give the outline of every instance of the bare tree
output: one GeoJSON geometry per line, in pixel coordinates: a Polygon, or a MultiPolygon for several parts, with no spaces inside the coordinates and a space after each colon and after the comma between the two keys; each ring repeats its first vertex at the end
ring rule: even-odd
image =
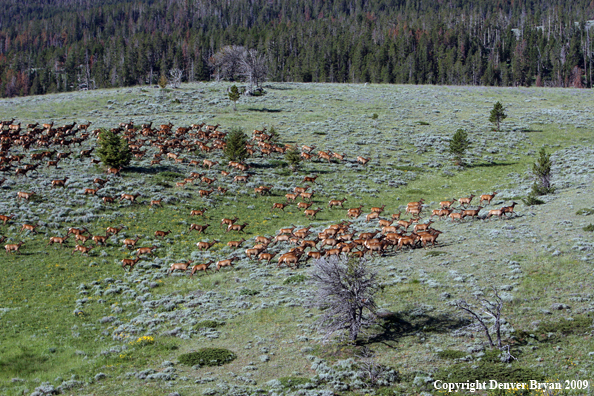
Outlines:
{"type": "Polygon", "coordinates": [[[246,80],[251,87],[255,86],[258,87],[266,79],[268,72],[265,56],[258,54],[258,50],[250,49],[252,50],[245,51],[242,57],[240,65],[240,73],[246,80]]]}
{"type": "Polygon", "coordinates": [[[493,299],[491,301],[481,297],[476,297],[477,304],[472,304],[463,299],[455,302],[456,307],[470,315],[474,321],[474,327],[480,330],[484,331],[491,348],[495,347],[492,335],[493,331],[496,339],[496,346],[500,350],[506,352],[503,360],[510,361],[515,358],[510,354],[508,345],[503,346],[501,336],[501,325],[502,323],[501,312],[503,308],[503,301],[499,295],[497,290],[493,287],[493,299]],[[493,321],[492,326],[489,326],[489,321],[493,321]]]}
{"type": "Polygon", "coordinates": [[[240,76],[241,64],[242,58],[244,57],[245,49],[243,46],[226,46],[221,49],[209,59],[209,64],[214,70],[214,75],[217,81],[221,79],[234,80],[240,76]]]}
{"type": "Polygon", "coordinates": [[[181,81],[183,76],[183,72],[180,68],[175,68],[169,71],[169,72],[171,84],[173,88],[179,88],[181,84],[181,81]]]}
{"type": "Polygon", "coordinates": [[[375,323],[377,307],[375,303],[374,296],[378,290],[377,273],[369,268],[365,260],[349,260],[345,257],[340,258],[333,256],[329,258],[322,258],[316,261],[313,267],[311,275],[318,287],[316,304],[323,312],[318,321],[318,325],[321,331],[325,333],[327,338],[337,331],[348,330],[350,339],[353,343],[364,327],[369,326],[375,323]]]}

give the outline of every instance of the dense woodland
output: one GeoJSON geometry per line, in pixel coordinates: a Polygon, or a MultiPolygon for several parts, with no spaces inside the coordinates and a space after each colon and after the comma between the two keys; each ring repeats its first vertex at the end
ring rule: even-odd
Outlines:
{"type": "Polygon", "coordinates": [[[269,81],[408,83],[417,84],[583,87],[592,87],[592,39],[594,20],[594,0],[281,0],[18,0],[0,0],[0,95],[6,97],[85,89],[153,84],[173,69],[182,69],[184,81],[210,80],[216,78],[210,60],[224,46],[237,45],[256,50],[266,58],[269,81]]]}

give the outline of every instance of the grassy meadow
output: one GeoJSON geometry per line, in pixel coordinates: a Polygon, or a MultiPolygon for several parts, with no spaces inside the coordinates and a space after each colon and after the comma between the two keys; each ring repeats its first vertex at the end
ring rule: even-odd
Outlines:
{"type": "MultiPolygon", "coordinates": [[[[156,147],[144,146],[148,154],[114,177],[78,154],[96,145],[94,137],[69,149],[74,153],[53,169],[43,165],[25,177],[16,177],[13,170],[0,175],[0,214],[16,216],[0,227],[6,243],[24,242],[19,254],[0,252],[0,395],[63,393],[81,395],[260,395],[395,395],[442,394],[431,385],[436,380],[455,382],[488,378],[503,381],[591,381],[588,388],[541,393],[487,392],[483,394],[592,394],[594,342],[592,336],[594,233],[583,230],[593,221],[594,102],[591,90],[565,89],[266,83],[264,97],[241,97],[234,112],[224,83],[195,83],[175,90],[147,87],[79,92],[0,100],[0,119],[26,123],[91,123],[90,129],[116,127],[121,122],[173,124],[175,128],[196,123],[218,124],[223,132],[239,126],[251,137],[251,130],[275,127],[283,144],[307,145],[345,155],[345,161],[304,161],[294,174],[281,154],[246,159],[252,175],[247,183],[231,183],[236,171],[225,177],[220,170],[230,170],[221,152],[182,152],[186,164],[163,159],[159,165],[150,165],[156,147]],[[477,208],[479,194],[498,194],[480,213],[516,202],[516,215],[505,219],[437,220],[432,226],[442,231],[438,246],[389,253],[368,261],[378,271],[382,287],[376,299],[385,317],[353,346],[337,337],[326,343],[316,327],[315,286],[309,278],[312,261],[295,270],[263,262],[248,259],[244,252],[258,235],[274,236],[281,227],[310,227],[316,232],[347,219],[346,209],[363,205],[363,215],[351,223],[356,233],[380,229],[376,221],[364,221],[371,207],[386,205],[382,218],[405,211],[407,202],[425,199],[424,220],[440,201],[475,195],[472,207],[477,208]],[[484,333],[471,328],[469,318],[453,305],[456,300],[488,295],[495,286],[504,300],[502,335],[516,361],[504,363],[485,344],[484,333]],[[545,205],[527,206],[522,203],[534,181],[530,170],[542,146],[552,153],[554,194],[543,197],[545,205]],[[126,227],[86,255],[74,251],[74,237],[64,245],[48,245],[49,237],[66,235],[69,227],[86,227],[92,235],[104,235],[107,226],[126,227]],[[312,208],[322,208],[314,220],[307,219],[293,203],[283,211],[271,209],[308,176],[318,175],[312,208]],[[230,348],[238,358],[219,367],[188,367],[178,363],[179,355],[205,347],[230,348]],[[171,264],[194,259],[195,264],[238,256],[233,267],[194,275],[167,272],[171,264]],[[454,165],[448,150],[448,141],[458,128],[466,129],[472,142],[463,168],[454,165]],[[211,188],[203,184],[175,186],[193,171],[203,173],[229,192],[201,198],[197,190],[211,188]],[[122,269],[121,259],[136,257],[136,252],[123,247],[121,239],[140,237],[136,247],[156,246],[155,256],[144,255],[132,271],[122,269]],[[374,352],[373,363],[385,369],[380,381],[369,379],[361,356],[365,347],[374,352]],[[501,101],[508,116],[497,133],[487,119],[494,102],[501,101]],[[101,196],[119,197],[123,193],[141,193],[137,202],[103,203],[101,196]],[[82,194],[97,177],[110,179],[96,197],[82,194]],[[246,233],[225,232],[220,219],[236,217],[246,233]],[[218,160],[212,169],[190,166],[188,160],[218,160]],[[261,185],[273,186],[271,196],[258,196],[253,189],[261,185]],[[344,209],[328,209],[328,200],[345,198],[344,209]],[[209,251],[199,251],[196,242],[218,240],[209,251]],[[15,199],[18,191],[36,191],[30,201],[15,199]],[[191,224],[211,224],[203,234],[188,230],[191,224]],[[50,181],[68,176],[66,188],[53,188],[50,181]],[[239,249],[228,247],[226,242],[247,239],[239,249]],[[38,224],[37,232],[20,231],[24,224],[38,224]],[[357,163],[356,156],[371,158],[366,167],[357,163]],[[155,230],[172,231],[165,238],[154,237],[155,230]],[[194,209],[207,209],[203,217],[189,215],[194,209]],[[162,199],[162,207],[147,205],[153,199],[162,199]],[[203,321],[216,321],[217,327],[201,327],[203,321]]],[[[15,146],[8,154],[26,154],[21,163],[33,163],[29,154],[47,149],[34,147],[28,153],[15,146]]],[[[281,241],[268,250],[279,255],[293,246],[281,241]]]]}

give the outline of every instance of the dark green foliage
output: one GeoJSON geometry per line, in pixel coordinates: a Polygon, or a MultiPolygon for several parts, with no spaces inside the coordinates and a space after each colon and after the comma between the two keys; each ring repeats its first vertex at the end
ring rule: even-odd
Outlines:
{"type": "Polygon", "coordinates": [[[161,75],[158,82],[159,87],[163,88],[162,89],[166,88],[168,81],[165,75],[161,75]]]}
{"type": "Polygon", "coordinates": [[[283,281],[283,284],[294,284],[303,282],[308,278],[303,274],[296,274],[298,275],[294,275],[290,276],[283,281]]]}
{"type": "Polygon", "coordinates": [[[593,232],[594,230],[594,224],[589,224],[589,225],[583,228],[583,230],[589,232],[593,232]]]}
{"type": "Polygon", "coordinates": [[[453,155],[455,163],[458,165],[463,165],[462,158],[466,150],[470,147],[470,143],[467,132],[462,129],[458,129],[450,141],[449,146],[449,152],[453,155]]]}
{"type": "Polygon", "coordinates": [[[239,294],[243,296],[252,296],[256,295],[260,293],[260,291],[248,289],[241,289],[239,294]]]}
{"type": "Polygon", "coordinates": [[[545,202],[535,197],[534,195],[530,194],[524,199],[522,199],[523,203],[528,206],[539,205],[545,204],[545,202]]]}
{"type": "Polygon", "coordinates": [[[533,165],[532,171],[536,179],[537,179],[532,188],[532,195],[545,195],[554,192],[554,188],[550,185],[551,174],[551,170],[552,162],[550,158],[551,155],[547,153],[544,147],[539,151],[539,157],[533,165]]]}
{"type": "Polygon", "coordinates": [[[507,118],[507,116],[505,113],[505,109],[499,101],[495,103],[493,108],[490,113],[489,122],[493,123],[496,127],[497,131],[501,130],[500,129],[500,124],[503,120],[507,118]]]}
{"type": "Polygon", "coordinates": [[[192,352],[180,355],[178,359],[180,363],[189,366],[199,365],[204,366],[219,366],[230,362],[236,359],[237,356],[231,351],[223,348],[203,348],[195,352],[192,352]]]}
{"type": "Polygon", "coordinates": [[[384,387],[376,390],[375,393],[376,396],[396,396],[401,394],[400,392],[392,388],[384,387]]]}
{"type": "Polygon", "coordinates": [[[233,102],[234,106],[234,112],[236,109],[236,103],[239,99],[240,98],[240,94],[238,89],[236,85],[233,85],[230,89],[228,93],[229,100],[230,100],[233,102]]]}
{"type": "Polygon", "coordinates": [[[273,167],[278,168],[285,168],[289,166],[289,165],[287,162],[279,160],[271,159],[272,160],[268,160],[268,164],[273,167]]]}
{"type": "Polygon", "coordinates": [[[554,322],[543,322],[538,325],[538,333],[560,333],[565,335],[572,334],[581,334],[588,333],[593,330],[593,318],[583,315],[575,315],[571,321],[564,318],[554,322]]]}
{"type": "Polygon", "coordinates": [[[117,133],[107,130],[103,130],[99,135],[99,147],[96,152],[98,156],[106,166],[116,168],[123,167],[129,164],[132,158],[132,154],[130,149],[126,140],[117,133]]]}
{"type": "Polygon", "coordinates": [[[309,378],[301,377],[283,377],[278,379],[280,381],[283,388],[286,389],[294,390],[298,387],[297,386],[306,384],[310,382],[311,382],[309,378]]]}
{"type": "Polygon", "coordinates": [[[576,215],[580,215],[587,216],[594,214],[594,209],[588,208],[581,208],[583,209],[579,209],[576,213],[576,215]]]}
{"type": "Polygon", "coordinates": [[[230,132],[227,137],[226,146],[224,150],[225,155],[229,161],[241,161],[249,156],[246,147],[248,137],[241,128],[232,128],[230,132]]]}
{"type": "Polygon", "coordinates": [[[169,171],[165,171],[159,173],[155,175],[155,179],[159,179],[165,181],[173,181],[177,180],[182,179],[185,177],[184,175],[179,173],[169,171]]]}
{"type": "Polygon", "coordinates": [[[194,329],[199,330],[199,329],[210,328],[217,328],[222,326],[226,323],[222,322],[220,322],[213,320],[204,320],[194,325],[194,329]]]}
{"type": "Polygon", "coordinates": [[[423,121],[418,121],[417,124],[421,126],[426,126],[430,125],[430,123],[423,121]]]}
{"type": "Polygon", "coordinates": [[[274,141],[278,141],[280,137],[280,135],[273,125],[268,132],[268,133],[271,137],[271,140],[274,141]]]}
{"type": "Polygon", "coordinates": [[[453,350],[445,350],[438,352],[438,356],[442,359],[457,359],[462,358],[468,355],[468,353],[463,351],[453,350]]]}
{"type": "Polygon", "coordinates": [[[301,159],[300,153],[296,145],[292,145],[285,153],[285,159],[289,164],[291,168],[294,172],[298,170],[301,159]]]}
{"type": "Polygon", "coordinates": [[[50,359],[46,356],[38,355],[27,349],[23,349],[18,355],[11,356],[5,355],[0,360],[0,371],[16,376],[22,376],[33,373],[37,371],[43,371],[44,363],[50,359]]]}

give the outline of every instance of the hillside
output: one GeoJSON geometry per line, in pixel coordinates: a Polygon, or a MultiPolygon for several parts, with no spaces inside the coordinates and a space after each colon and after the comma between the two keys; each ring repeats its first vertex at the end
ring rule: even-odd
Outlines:
{"type": "Polygon", "coordinates": [[[169,0],[139,1],[22,1],[2,0],[0,6],[4,10],[0,26],[0,96],[9,97],[92,89],[156,84],[162,76],[170,77],[170,70],[181,70],[183,82],[206,81],[217,78],[214,56],[226,46],[234,45],[256,50],[264,57],[269,81],[285,82],[380,83],[459,85],[592,87],[592,50],[591,29],[594,11],[590,0],[568,1],[428,1],[377,0],[367,1],[291,1],[239,0],[235,1],[169,0]]]}
{"type": "MultiPolygon", "coordinates": [[[[282,144],[315,145],[313,152],[328,151],[346,156],[344,160],[304,160],[298,173],[291,173],[282,154],[256,155],[246,159],[247,172],[230,168],[219,149],[189,151],[172,146],[180,161],[164,158],[152,165],[159,149],[137,130],[135,140],[146,153],[118,175],[109,175],[80,152],[97,146],[92,134],[79,145],[35,147],[26,152],[16,141],[2,157],[23,154],[20,163],[10,161],[0,177],[0,215],[15,215],[0,226],[3,245],[23,242],[19,254],[2,252],[0,272],[0,394],[50,394],[52,389],[79,395],[195,395],[279,395],[440,394],[431,386],[434,380],[560,381],[591,380],[593,232],[583,229],[594,222],[594,162],[591,90],[571,89],[456,87],[394,85],[267,83],[262,97],[241,97],[234,112],[227,97],[228,83],[191,83],[173,91],[140,87],[67,93],[0,100],[0,120],[29,123],[77,124],[68,139],[84,137],[79,125],[91,123],[88,129],[117,127],[120,123],[174,125],[164,140],[173,140],[177,128],[203,123],[220,126],[222,133],[240,126],[250,136],[253,129],[275,128],[282,144]],[[381,289],[376,298],[384,318],[353,346],[335,337],[325,344],[314,323],[321,312],[315,306],[315,286],[311,280],[312,262],[301,259],[299,268],[277,267],[278,256],[295,245],[280,241],[268,249],[277,256],[269,263],[248,259],[244,250],[254,245],[256,236],[274,237],[281,227],[311,228],[314,234],[348,219],[346,209],[363,206],[363,215],[351,221],[350,230],[358,234],[380,229],[377,221],[364,219],[372,207],[385,205],[384,220],[399,212],[405,220],[407,203],[424,198],[423,222],[442,201],[475,195],[471,207],[477,208],[479,195],[498,192],[473,220],[434,219],[432,226],[443,232],[436,246],[395,251],[390,246],[382,256],[365,256],[380,275],[381,289]],[[517,360],[504,365],[486,344],[484,333],[468,327],[470,319],[452,304],[457,300],[489,295],[495,286],[503,301],[503,340],[517,360]],[[523,202],[532,185],[531,167],[541,146],[552,154],[554,194],[542,197],[544,205],[526,206],[523,202]],[[312,206],[324,209],[311,220],[292,202],[283,211],[270,209],[308,177],[316,176],[312,206]],[[238,358],[220,367],[192,367],[180,363],[180,355],[204,347],[228,348],[238,358]],[[85,228],[93,235],[104,236],[108,226],[124,228],[85,255],[76,250],[73,234],[64,245],[49,244],[50,237],[65,237],[70,227],[85,228]],[[457,128],[466,129],[473,144],[466,158],[467,168],[454,167],[446,146],[457,128]],[[168,271],[171,264],[194,260],[195,264],[221,260],[238,256],[233,266],[194,275],[168,271]],[[364,367],[363,348],[368,347],[385,371],[373,387],[364,367]],[[136,259],[136,251],[121,245],[125,238],[138,240],[136,247],[156,247],[154,256],[142,255],[133,269],[122,269],[122,259],[136,259]],[[496,101],[502,102],[508,115],[500,132],[494,132],[487,116],[496,101]],[[513,216],[485,218],[489,210],[517,202],[513,216]],[[219,227],[220,218],[237,218],[236,224],[248,224],[242,234],[219,227]],[[215,180],[211,185],[198,178],[178,187],[193,171],[215,180]],[[344,209],[328,208],[328,200],[346,198],[344,209]],[[38,169],[17,177],[16,170],[39,162],[38,169]],[[54,167],[47,162],[63,152],[73,152],[54,167]],[[190,163],[207,159],[219,162],[210,169],[190,163]],[[84,190],[97,187],[96,177],[108,181],[92,196],[84,190]],[[208,250],[198,250],[197,241],[217,242],[208,250]],[[270,195],[255,194],[255,187],[272,186],[270,195]],[[190,224],[210,225],[205,233],[190,230],[190,224]],[[123,194],[139,194],[136,203],[118,199],[123,194]],[[39,161],[31,156],[48,150],[57,152],[39,161]],[[37,192],[29,200],[16,198],[18,192],[37,192]],[[246,239],[240,249],[228,246],[226,242],[246,239]],[[234,176],[250,175],[247,183],[232,182],[234,176]],[[64,187],[53,187],[51,181],[67,177],[64,187]],[[206,208],[204,216],[190,216],[190,211],[206,208]],[[22,230],[22,224],[37,225],[35,231],[22,230]],[[172,231],[163,238],[154,235],[157,230],[172,231]],[[161,200],[161,205],[149,206],[150,200],[161,200]],[[370,159],[362,166],[356,156],[370,159]],[[206,197],[199,190],[215,190],[206,197]],[[113,204],[101,198],[115,197],[113,204]]],[[[187,132],[183,144],[215,146],[214,138],[191,137],[187,132]]],[[[584,389],[555,394],[587,394],[584,389]]]]}

